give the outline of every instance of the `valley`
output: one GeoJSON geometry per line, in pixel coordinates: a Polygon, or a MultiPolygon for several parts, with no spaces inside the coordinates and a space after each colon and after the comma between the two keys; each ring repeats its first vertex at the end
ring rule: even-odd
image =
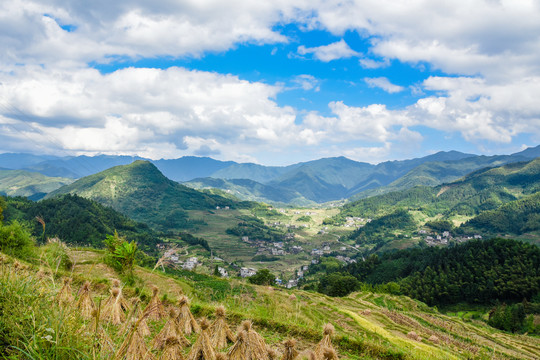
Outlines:
{"type": "MultiPolygon", "coordinates": [[[[40,245],[21,256],[9,252],[16,242],[0,242],[0,251],[20,259],[6,258],[10,267],[22,260],[33,269],[53,266],[43,258],[58,243],[71,270],[55,270],[47,291],[58,291],[58,279],[69,275],[77,282],[92,281],[95,290],[103,295],[111,278],[122,277],[127,292],[144,300],[141,292],[151,284],[158,285],[172,305],[182,292],[194,300],[190,307],[199,315],[210,315],[218,303],[225,304],[237,326],[240,318],[251,318],[268,341],[277,345],[291,335],[299,338],[298,348],[306,351],[315,345],[317,329],[330,320],[337,329],[339,351],[342,359],[531,358],[537,352],[540,315],[540,221],[540,159],[523,160],[522,155],[479,159],[467,155],[439,154],[443,163],[414,160],[392,164],[400,177],[387,185],[380,183],[369,192],[359,193],[348,199],[337,199],[330,181],[340,171],[324,173],[332,158],[282,169],[214,163],[222,174],[232,171],[275,179],[266,185],[254,184],[255,180],[196,180],[201,184],[248,184],[260,194],[237,197],[240,188],[191,188],[169,179],[150,161],[138,160],[126,165],[118,165],[76,180],[68,180],[60,187],[40,196],[42,200],[10,196],[0,198],[6,238],[21,236],[40,245]],[[295,178],[297,191],[288,194],[288,202],[259,202],[267,196],[289,191],[275,180],[295,178]],[[304,201],[299,207],[298,198],[326,190],[330,202],[304,201]],[[123,259],[133,250],[132,270],[126,272],[124,263],[110,259],[123,259]],[[441,168],[463,169],[455,177],[441,176],[441,168]],[[437,181],[420,181],[415,174],[436,174],[437,181]],[[520,316],[509,322],[501,320],[521,310],[520,316]],[[475,169],[471,164],[498,165],[475,169]],[[297,174],[310,174],[306,183],[297,174]],[[509,330],[529,336],[507,334],[509,330]],[[509,254],[491,263],[501,253],[509,254]]],[[[16,170],[9,184],[44,189],[58,179],[16,170]]],[[[352,177],[372,167],[357,164],[345,175],[353,185],[352,177]]],[[[13,270],[4,268],[6,280],[15,276],[13,270]]],[[[351,163],[338,158],[337,164],[351,163]]]]}

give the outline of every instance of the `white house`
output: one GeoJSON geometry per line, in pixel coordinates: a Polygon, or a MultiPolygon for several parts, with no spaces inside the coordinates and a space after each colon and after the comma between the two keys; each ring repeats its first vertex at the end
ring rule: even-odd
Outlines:
{"type": "Polygon", "coordinates": [[[246,268],[244,267],[240,269],[240,276],[243,278],[254,276],[256,274],[256,270],[252,268],[246,268]]]}

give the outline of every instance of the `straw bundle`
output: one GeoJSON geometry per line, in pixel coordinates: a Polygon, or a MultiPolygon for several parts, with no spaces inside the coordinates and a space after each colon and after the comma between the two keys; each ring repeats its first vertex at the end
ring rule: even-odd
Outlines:
{"type": "Polygon", "coordinates": [[[251,322],[246,320],[242,324],[235,343],[228,352],[229,360],[256,360],[267,359],[271,356],[263,338],[257,332],[253,330],[251,322]]]}
{"type": "Polygon", "coordinates": [[[179,330],[182,334],[189,335],[193,332],[198,333],[200,332],[200,328],[197,322],[193,316],[189,308],[188,298],[184,296],[180,298],[179,303],[180,308],[179,313],[176,319],[177,325],[179,330]]]}
{"type": "Polygon", "coordinates": [[[138,327],[140,322],[140,318],[138,321],[132,321],[130,330],[125,339],[121,345],[119,349],[115,355],[114,360],[153,360],[156,358],[149,351],[147,348],[143,338],[140,334],[138,327]]]}
{"type": "Polygon", "coordinates": [[[195,343],[192,348],[186,360],[216,360],[216,354],[211,344],[208,332],[210,324],[207,319],[202,319],[200,326],[202,330],[200,335],[195,343]]]}
{"type": "Polygon", "coordinates": [[[128,311],[130,310],[130,306],[126,299],[123,296],[122,289],[120,286],[120,281],[115,279],[112,281],[111,294],[116,288],[118,291],[118,299],[115,298],[111,296],[104,301],[103,307],[104,309],[111,305],[113,301],[117,301],[119,302],[121,307],[124,311],[128,311]]]}
{"type": "Polygon", "coordinates": [[[171,308],[169,316],[169,320],[165,324],[161,331],[156,335],[151,345],[153,349],[162,349],[164,346],[167,339],[172,337],[176,338],[182,346],[189,346],[190,342],[186,339],[182,333],[178,331],[176,320],[177,315],[175,310],[171,308]]]}
{"type": "Polygon", "coordinates": [[[236,338],[234,334],[230,329],[226,321],[225,316],[225,309],[222,305],[216,308],[216,319],[212,324],[210,328],[210,339],[213,346],[218,350],[222,349],[227,347],[227,339],[231,342],[235,342],[236,338]]]}
{"type": "Polygon", "coordinates": [[[247,332],[240,330],[236,337],[236,341],[227,353],[229,360],[247,360],[247,332]]]}
{"type": "Polygon", "coordinates": [[[317,345],[314,351],[317,357],[319,358],[323,358],[324,353],[324,349],[328,348],[335,351],[331,341],[331,337],[332,337],[335,331],[334,326],[328,323],[324,327],[323,333],[323,337],[319,343],[317,345]]]}
{"type": "Polygon", "coordinates": [[[74,298],[72,294],[71,284],[72,280],[71,278],[66,278],[65,277],[63,286],[57,295],[56,300],[60,305],[67,305],[73,302],[74,298]]]}
{"type": "Polygon", "coordinates": [[[323,359],[326,360],[338,360],[338,358],[337,354],[335,350],[330,348],[325,348],[323,351],[323,359]]]}
{"type": "Polygon", "coordinates": [[[268,360],[277,360],[279,358],[279,354],[275,349],[268,347],[267,348],[268,360]]]}
{"type": "Polygon", "coordinates": [[[164,349],[159,358],[159,360],[184,360],[184,357],[182,353],[182,346],[179,341],[177,337],[170,337],[165,340],[164,345],[164,349]]]}
{"type": "Polygon", "coordinates": [[[439,338],[437,336],[433,335],[431,335],[428,340],[433,343],[435,344],[439,344],[440,342],[439,338]]]}
{"type": "Polygon", "coordinates": [[[252,323],[249,321],[245,321],[242,323],[242,327],[247,334],[247,347],[248,359],[256,360],[261,359],[265,359],[268,357],[268,353],[266,344],[264,338],[255,331],[252,327],[252,323]]]}
{"type": "Polygon", "coordinates": [[[221,353],[217,353],[216,356],[216,360],[228,360],[227,356],[225,354],[221,353]]]}
{"type": "Polygon", "coordinates": [[[155,285],[152,289],[153,294],[151,299],[144,311],[146,313],[148,313],[148,319],[156,320],[160,320],[166,317],[166,312],[164,307],[161,301],[158,296],[159,290],[155,285]]]}
{"type": "Polygon", "coordinates": [[[290,339],[284,342],[284,344],[285,350],[283,355],[280,360],[292,360],[296,359],[299,353],[298,352],[295,348],[296,342],[294,339],[290,339]]]}
{"type": "Polygon", "coordinates": [[[302,356],[302,359],[313,360],[320,360],[313,351],[310,351],[306,354],[305,352],[302,356]]]}
{"type": "Polygon", "coordinates": [[[92,311],[95,309],[95,305],[92,299],[90,291],[90,282],[86,281],[82,286],[79,292],[79,298],[76,304],[76,308],[80,311],[81,316],[85,318],[90,318],[92,315],[92,311]]]}
{"type": "Polygon", "coordinates": [[[103,307],[103,314],[102,318],[106,321],[110,322],[115,325],[118,325],[126,321],[126,317],[124,311],[122,307],[121,294],[121,290],[115,286],[111,291],[111,295],[109,297],[106,301],[103,307]]]}
{"type": "MultiPolygon", "coordinates": [[[[149,328],[146,320],[147,318],[147,314],[142,312],[140,304],[140,299],[136,298],[131,299],[132,308],[131,315],[131,319],[137,321],[135,320],[141,319],[137,330],[142,337],[150,336],[151,332],[149,328]]],[[[124,329],[124,333],[127,333],[129,330],[129,323],[127,323],[124,329]]]]}

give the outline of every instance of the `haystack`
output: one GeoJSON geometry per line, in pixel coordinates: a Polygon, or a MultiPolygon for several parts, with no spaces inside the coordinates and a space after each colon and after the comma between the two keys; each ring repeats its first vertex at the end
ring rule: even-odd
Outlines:
{"type": "Polygon", "coordinates": [[[325,348],[323,351],[323,359],[326,360],[338,360],[338,358],[337,354],[335,350],[330,348],[325,348]]]}
{"type": "Polygon", "coordinates": [[[301,358],[303,360],[322,360],[319,358],[317,358],[316,354],[312,351],[308,351],[310,352],[305,353],[307,352],[302,353],[301,358]]]}
{"type": "Polygon", "coordinates": [[[102,307],[105,309],[109,306],[111,305],[113,300],[119,302],[121,307],[124,311],[129,311],[130,309],[130,305],[126,299],[124,297],[122,292],[122,288],[120,286],[120,281],[115,279],[112,281],[111,294],[116,288],[118,291],[118,298],[116,298],[111,296],[105,300],[105,301],[102,307]]]}
{"type": "Polygon", "coordinates": [[[334,326],[328,323],[324,327],[323,333],[323,337],[321,340],[317,345],[314,351],[317,357],[322,359],[324,355],[324,350],[327,348],[335,351],[335,350],[332,344],[331,338],[334,334],[335,330],[334,326]]]}
{"type": "Polygon", "coordinates": [[[82,286],[79,292],[79,298],[76,304],[76,308],[80,311],[81,316],[85,318],[91,318],[93,310],[95,309],[95,305],[92,299],[90,291],[90,282],[86,281],[82,286]]]}
{"type": "MultiPolygon", "coordinates": [[[[146,320],[147,318],[147,314],[142,312],[141,307],[140,298],[132,298],[131,301],[132,306],[132,310],[130,314],[131,315],[131,319],[135,321],[141,319],[138,328],[137,328],[139,333],[143,338],[152,334],[149,328],[146,320]]],[[[129,321],[124,329],[124,333],[128,333],[129,329],[129,321]]]]}
{"type": "Polygon", "coordinates": [[[229,360],[252,360],[269,359],[269,353],[264,339],[254,329],[253,331],[251,322],[246,320],[242,323],[241,328],[237,336],[237,340],[228,352],[229,360]]]}
{"type": "Polygon", "coordinates": [[[151,299],[144,311],[146,313],[148,313],[148,319],[155,320],[160,320],[166,317],[166,312],[162,302],[159,298],[158,293],[159,295],[159,289],[154,285],[152,289],[153,294],[151,299]]]}
{"type": "Polygon", "coordinates": [[[177,337],[168,337],[164,343],[163,351],[160,356],[158,360],[184,360],[184,357],[182,353],[182,346],[179,341],[177,337]]]}
{"type": "Polygon", "coordinates": [[[216,317],[210,328],[210,339],[213,346],[218,350],[220,350],[228,346],[227,340],[234,343],[236,340],[234,333],[230,329],[225,318],[225,309],[222,305],[216,308],[216,317]]]}
{"type": "Polygon", "coordinates": [[[217,353],[216,356],[216,360],[228,360],[228,359],[227,355],[226,355],[222,353],[217,353]]]}
{"type": "Polygon", "coordinates": [[[176,319],[177,325],[179,330],[182,334],[189,335],[193,332],[198,333],[200,332],[200,328],[197,322],[193,316],[189,308],[189,303],[187,297],[184,296],[180,298],[179,303],[180,308],[178,315],[176,319]]]}
{"type": "Polygon", "coordinates": [[[433,343],[435,344],[439,344],[440,342],[439,338],[437,336],[433,335],[431,335],[428,340],[433,343]]]}
{"type": "Polygon", "coordinates": [[[61,305],[67,305],[73,302],[74,298],[72,294],[71,284],[72,280],[71,278],[66,278],[65,277],[63,286],[60,290],[56,297],[56,301],[61,305]]]}
{"type": "Polygon", "coordinates": [[[296,344],[296,342],[294,339],[290,339],[284,342],[284,344],[285,349],[281,359],[282,360],[292,360],[296,359],[299,353],[298,352],[295,348],[296,344]]]}
{"type": "Polygon", "coordinates": [[[143,338],[140,334],[138,328],[141,319],[136,321],[132,320],[131,324],[131,328],[122,344],[114,356],[114,360],[154,360],[155,358],[151,352],[147,348],[143,338]]]}
{"type": "Polygon", "coordinates": [[[238,332],[236,337],[236,341],[233,345],[229,350],[227,354],[229,360],[247,360],[247,332],[242,330],[238,332]]]}
{"type": "Polygon", "coordinates": [[[274,349],[267,346],[267,348],[268,360],[277,360],[279,357],[279,353],[274,349]]]}
{"type": "Polygon", "coordinates": [[[121,290],[115,286],[111,291],[111,295],[109,297],[105,302],[103,307],[102,316],[103,320],[107,321],[115,325],[123,324],[126,320],[126,316],[122,307],[121,294],[121,290]]]}
{"type": "Polygon", "coordinates": [[[176,321],[177,314],[175,310],[171,308],[169,316],[169,320],[165,324],[161,331],[157,334],[153,340],[151,345],[153,349],[162,349],[165,345],[166,340],[172,337],[177,338],[181,346],[189,346],[190,342],[184,337],[183,333],[179,332],[176,321]]]}
{"type": "Polygon", "coordinates": [[[206,318],[201,320],[200,328],[202,329],[201,333],[192,348],[186,360],[216,360],[216,354],[210,341],[209,335],[208,333],[210,324],[206,318]]]}

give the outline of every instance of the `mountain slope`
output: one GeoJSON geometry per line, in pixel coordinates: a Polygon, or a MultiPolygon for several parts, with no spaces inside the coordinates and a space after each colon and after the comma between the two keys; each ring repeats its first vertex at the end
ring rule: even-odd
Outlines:
{"type": "Polygon", "coordinates": [[[7,207],[4,212],[6,223],[15,220],[24,221],[33,226],[31,230],[33,235],[38,239],[49,238],[57,238],[71,245],[101,248],[106,235],[111,235],[116,231],[130,241],[135,240],[141,249],[150,254],[157,254],[155,245],[158,241],[158,235],[144,224],[136,222],[130,219],[111,208],[102,205],[94,201],[70,194],[36,202],[21,198],[6,198],[7,207]],[[45,233],[41,224],[35,218],[40,217],[45,223],[45,233]]]}
{"type": "Polygon", "coordinates": [[[200,192],[179,184],[166,178],[152,163],[144,161],[136,161],[128,165],[117,166],[99,173],[82,178],[47,195],[47,199],[65,193],[75,194],[92,199],[111,207],[138,221],[144,222],[162,228],[172,229],[184,228],[190,225],[186,210],[201,209],[211,209],[217,206],[228,206],[232,208],[247,205],[219,196],[200,192]]]}
{"type": "Polygon", "coordinates": [[[238,198],[252,201],[276,203],[282,203],[291,204],[299,206],[310,206],[316,204],[305,198],[297,191],[282,187],[264,184],[248,179],[231,179],[227,180],[223,179],[207,178],[198,178],[182,184],[197,189],[204,189],[215,188],[220,189],[238,198]]]}
{"type": "Polygon", "coordinates": [[[512,234],[520,235],[527,232],[540,231],[540,192],[527,196],[521,199],[507,203],[494,210],[486,211],[471,219],[461,226],[468,231],[474,231],[492,234],[497,234],[501,235],[512,234]]]}
{"type": "Polygon", "coordinates": [[[209,177],[222,169],[234,166],[236,163],[232,161],[221,161],[206,157],[185,156],[177,159],[164,159],[151,161],[166,177],[172,180],[180,182],[191,180],[191,179],[209,177]]]}
{"type": "Polygon", "coordinates": [[[517,199],[525,195],[534,193],[540,190],[540,158],[528,162],[514,163],[499,167],[483,169],[470,174],[461,179],[454,182],[433,187],[421,186],[364,199],[345,205],[339,217],[352,216],[381,216],[402,207],[410,209],[416,209],[432,216],[436,214],[449,214],[476,215],[483,211],[496,209],[503,204],[517,199]]]}
{"type": "Polygon", "coordinates": [[[0,170],[0,193],[10,196],[19,196],[30,197],[35,200],[40,199],[48,193],[74,181],[68,178],[48,177],[39,173],[20,170],[0,170]]]}
{"type": "Polygon", "coordinates": [[[511,155],[513,156],[479,156],[467,157],[459,160],[427,162],[420,165],[414,168],[396,180],[387,185],[360,192],[352,196],[350,199],[352,201],[368,197],[406,189],[416,186],[436,186],[440,184],[454,181],[470,173],[483,168],[501,166],[508,163],[523,161],[528,161],[525,157],[511,155]]]}

